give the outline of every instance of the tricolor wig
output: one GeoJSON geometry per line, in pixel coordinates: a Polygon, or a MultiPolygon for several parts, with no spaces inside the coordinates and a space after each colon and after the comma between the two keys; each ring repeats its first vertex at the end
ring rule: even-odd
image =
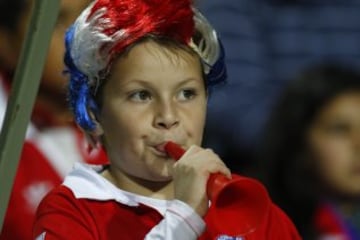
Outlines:
{"type": "Polygon", "coordinates": [[[70,104],[75,116],[75,120],[84,130],[93,131],[96,126],[88,111],[98,112],[98,107],[95,101],[95,95],[98,87],[106,77],[113,61],[118,56],[128,47],[144,37],[152,35],[169,39],[191,47],[201,58],[206,79],[206,83],[208,88],[226,81],[226,71],[224,61],[224,51],[215,31],[203,15],[193,6],[191,0],[96,0],[85,9],[72,26],[68,29],[65,39],[66,50],[65,55],[65,63],[70,76],[69,95],[70,104]]]}

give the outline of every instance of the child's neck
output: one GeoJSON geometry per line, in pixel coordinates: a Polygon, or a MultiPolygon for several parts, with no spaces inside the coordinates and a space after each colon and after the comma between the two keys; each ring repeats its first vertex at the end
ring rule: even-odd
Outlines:
{"type": "Polygon", "coordinates": [[[114,185],[123,190],[144,196],[158,199],[162,199],[166,200],[173,199],[174,195],[173,188],[173,181],[159,182],[153,182],[131,176],[119,171],[112,171],[111,167],[102,173],[102,176],[114,184],[114,185]]]}

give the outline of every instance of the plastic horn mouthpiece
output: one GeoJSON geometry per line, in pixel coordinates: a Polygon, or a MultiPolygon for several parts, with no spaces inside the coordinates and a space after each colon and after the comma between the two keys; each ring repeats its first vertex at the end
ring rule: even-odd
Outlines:
{"type": "MultiPolygon", "coordinates": [[[[214,237],[221,235],[235,236],[243,236],[256,230],[256,229],[264,219],[269,209],[270,203],[270,199],[265,188],[261,183],[254,179],[234,174],[232,174],[232,180],[219,173],[211,174],[207,183],[207,195],[211,202],[210,207],[205,217],[210,234],[214,237]]],[[[165,150],[169,156],[178,161],[186,151],[174,142],[168,142],[165,146],[165,150]]]]}

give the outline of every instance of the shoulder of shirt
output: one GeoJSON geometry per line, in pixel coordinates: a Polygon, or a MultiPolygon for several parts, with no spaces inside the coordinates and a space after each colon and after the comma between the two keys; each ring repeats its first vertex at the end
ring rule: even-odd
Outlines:
{"type": "Polygon", "coordinates": [[[70,189],[76,199],[88,199],[100,201],[107,201],[111,200],[116,201],[123,204],[131,206],[139,206],[139,200],[137,195],[124,191],[118,188],[98,173],[105,168],[103,165],[93,165],[82,163],[75,163],[73,170],[68,174],[63,183],[63,185],[70,189]]]}

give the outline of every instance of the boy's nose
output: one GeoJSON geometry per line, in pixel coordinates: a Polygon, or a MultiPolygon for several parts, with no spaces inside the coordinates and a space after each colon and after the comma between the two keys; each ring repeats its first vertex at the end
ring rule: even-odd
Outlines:
{"type": "Polygon", "coordinates": [[[158,128],[169,129],[179,124],[179,121],[176,109],[172,105],[171,103],[165,103],[165,104],[160,105],[155,118],[155,126],[158,128]]]}

